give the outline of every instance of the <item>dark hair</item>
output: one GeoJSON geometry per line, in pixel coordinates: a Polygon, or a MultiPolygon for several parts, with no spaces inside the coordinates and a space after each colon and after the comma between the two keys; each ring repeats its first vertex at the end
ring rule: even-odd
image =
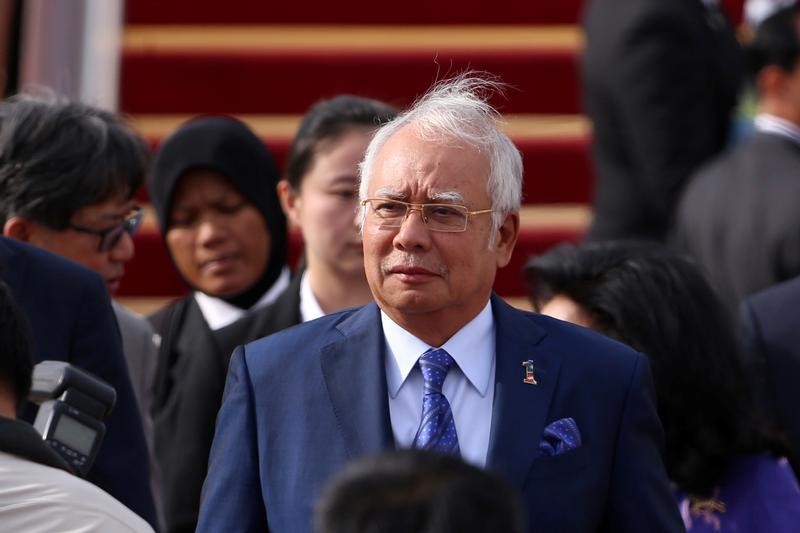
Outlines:
{"type": "Polygon", "coordinates": [[[83,207],[101,202],[118,195],[130,198],[142,184],[148,161],[148,149],[144,141],[115,114],[77,102],[17,95],[4,102],[0,108],[0,223],[18,215],[57,230],[66,228],[74,212],[83,207]]]}
{"type": "Polygon", "coordinates": [[[397,113],[396,109],[380,101],[349,95],[340,95],[328,100],[322,100],[315,103],[305,115],[293,140],[287,159],[285,176],[293,189],[298,190],[304,176],[309,170],[316,152],[323,141],[331,141],[357,127],[375,129],[393,119],[397,113]]]}
{"type": "Polygon", "coordinates": [[[31,385],[33,366],[32,345],[27,318],[16,302],[9,287],[0,279],[0,384],[8,386],[12,389],[16,399],[18,412],[26,402],[31,385]]]}
{"type": "Polygon", "coordinates": [[[775,65],[788,72],[794,70],[800,57],[800,37],[798,33],[797,22],[800,15],[800,7],[795,4],[791,6],[780,9],[764,20],[758,27],[752,41],[745,49],[749,75],[754,80],[761,70],[770,65],[775,65]]]}
{"type": "Polygon", "coordinates": [[[523,521],[517,494],[498,478],[455,457],[416,450],[400,450],[369,457],[352,464],[327,487],[317,504],[315,511],[315,533],[518,533],[523,531],[523,521]]]}
{"type": "Polygon", "coordinates": [[[530,261],[526,267],[530,297],[537,311],[555,295],[562,294],[573,300],[592,317],[598,330],[646,354],[651,364],[656,388],[658,411],[665,430],[666,446],[665,462],[669,476],[682,491],[706,498],[736,456],[766,449],[779,453],[783,450],[757,423],[751,409],[750,395],[731,322],[716,294],[699,269],[691,260],[656,244],[609,242],[560,246],[530,261]]]}

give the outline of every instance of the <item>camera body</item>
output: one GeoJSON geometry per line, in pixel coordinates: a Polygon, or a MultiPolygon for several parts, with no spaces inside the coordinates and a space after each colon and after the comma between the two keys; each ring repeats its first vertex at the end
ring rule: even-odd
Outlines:
{"type": "Polygon", "coordinates": [[[68,363],[57,361],[43,361],[34,367],[30,399],[40,405],[33,427],[41,434],[43,439],[64,459],[77,474],[85,476],[91,468],[105,434],[104,420],[112,410],[116,399],[116,392],[111,386],[88,373],[68,363]]]}

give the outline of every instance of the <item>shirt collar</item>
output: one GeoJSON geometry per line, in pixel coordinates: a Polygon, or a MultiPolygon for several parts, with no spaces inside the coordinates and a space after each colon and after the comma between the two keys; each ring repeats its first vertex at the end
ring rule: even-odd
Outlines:
{"type": "Polygon", "coordinates": [[[759,113],[754,120],[754,127],[760,132],[769,133],[785,137],[797,143],[800,143],[800,127],[796,124],[790,121],[765,113],[759,113]]]}
{"type": "Polygon", "coordinates": [[[305,322],[324,316],[325,314],[312,291],[308,277],[308,271],[306,270],[301,274],[300,289],[300,313],[302,321],[305,322]]]}
{"type": "Polygon", "coordinates": [[[247,312],[264,307],[275,301],[290,283],[290,270],[286,266],[270,288],[249,310],[243,310],[223,300],[198,291],[193,294],[203,316],[211,330],[215,331],[232,323],[244,316],[247,312]]]}
{"type": "MultiPolygon", "coordinates": [[[[492,365],[495,355],[495,330],[491,303],[489,301],[477,316],[457,332],[442,346],[454,359],[458,367],[475,389],[483,396],[487,394],[492,365]]],[[[385,312],[381,311],[381,321],[387,345],[387,379],[390,396],[394,399],[416,364],[418,359],[424,352],[432,347],[395,323],[385,312]]]]}

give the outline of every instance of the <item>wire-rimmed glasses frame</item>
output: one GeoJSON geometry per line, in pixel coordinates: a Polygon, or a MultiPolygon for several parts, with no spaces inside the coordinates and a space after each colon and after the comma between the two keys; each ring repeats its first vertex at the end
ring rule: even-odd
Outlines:
{"type": "Polygon", "coordinates": [[[468,221],[471,216],[495,212],[495,209],[470,210],[465,206],[456,204],[432,203],[410,203],[388,198],[366,198],[359,203],[365,208],[368,204],[371,210],[380,221],[382,228],[400,228],[412,211],[419,211],[422,220],[431,231],[446,232],[464,232],[467,227],[468,221]]]}
{"type": "Polygon", "coordinates": [[[98,248],[98,252],[103,253],[113,249],[118,243],[123,234],[127,232],[132,238],[136,233],[142,222],[144,213],[141,207],[136,207],[129,213],[123,221],[108,228],[102,230],[71,223],[68,224],[68,228],[83,233],[95,235],[100,237],[98,248]]]}

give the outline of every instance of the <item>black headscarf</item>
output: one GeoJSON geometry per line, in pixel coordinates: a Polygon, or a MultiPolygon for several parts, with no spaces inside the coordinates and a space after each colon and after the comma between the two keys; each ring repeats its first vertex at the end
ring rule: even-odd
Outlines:
{"type": "Polygon", "coordinates": [[[191,170],[204,169],[215,171],[226,177],[233,186],[262,214],[271,235],[271,246],[268,266],[261,277],[255,284],[239,294],[222,299],[242,309],[250,308],[276,281],[285,265],[287,240],[286,220],[277,195],[276,187],[279,177],[279,172],[272,156],[262,141],[243,123],[231,117],[221,116],[208,116],[194,119],[185,123],[166,139],[155,158],[151,178],[148,184],[150,198],[160,222],[162,238],[166,239],[174,193],[182,176],[191,170]]]}

